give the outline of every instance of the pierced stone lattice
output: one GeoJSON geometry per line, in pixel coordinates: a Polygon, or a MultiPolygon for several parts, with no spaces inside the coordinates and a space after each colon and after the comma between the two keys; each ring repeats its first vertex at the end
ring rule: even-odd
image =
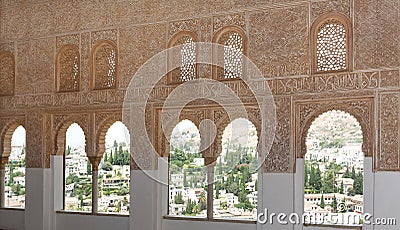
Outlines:
{"type": "Polygon", "coordinates": [[[220,43],[225,45],[224,52],[224,68],[223,79],[232,79],[241,77],[243,68],[242,65],[243,59],[242,61],[242,56],[244,49],[242,36],[239,33],[230,31],[223,34],[220,39],[220,43]]]}
{"type": "Polygon", "coordinates": [[[346,59],[347,53],[347,41],[346,30],[342,23],[335,19],[330,19],[323,24],[318,28],[316,48],[317,68],[317,72],[332,71],[338,71],[347,69],[346,59]]]}
{"type": "Polygon", "coordinates": [[[60,83],[59,86],[59,91],[62,92],[75,91],[79,90],[80,67],[79,62],[79,52],[77,47],[68,47],[61,51],[59,58],[59,64],[58,62],[59,67],[58,78],[60,83]]]}
{"type": "Polygon", "coordinates": [[[94,66],[95,64],[94,73],[94,89],[102,89],[113,88],[116,83],[116,61],[117,63],[116,56],[117,54],[115,49],[112,45],[108,44],[102,44],[97,49],[94,58],[94,66]]]}
{"type": "Polygon", "coordinates": [[[185,35],[186,36],[181,36],[174,44],[174,46],[182,45],[182,48],[180,54],[180,66],[179,71],[174,71],[173,75],[175,80],[172,81],[177,82],[184,82],[192,80],[196,78],[196,47],[193,38],[189,36],[185,35]]]}
{"type": "Polygon", "coordinates": [[[193,40],[191,37],[185,36],[186,37],[185,41],[182,45],[181,54],[181,65],[180,69],[181,75],[181,80],[183,81],[187,81],[195,79],[196,73],[195,65],[196,61],[196,48],[193,40]]]}
{"type": "Polygon", "coordinates": [[[14,63],[13,57],[10,55],[0,55],[0,80],[1,84],[0,91],[0,96],[11,95],[13,95],[14,91],[14,80],[15,76],[14,63]]]}

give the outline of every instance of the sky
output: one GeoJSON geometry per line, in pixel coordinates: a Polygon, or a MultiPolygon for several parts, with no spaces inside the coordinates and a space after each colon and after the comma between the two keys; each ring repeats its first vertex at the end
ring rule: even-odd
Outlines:
{"type": "MultiPolygon", "coordinates": [[[[112,145],[114,142],[115,139],[118,143],[124,142],[129,144],[129,133],[127,129],[123,123],[121,122],[115,122],[109,129],[106,134],[106,139],[105,137],[106,145],[107,146],[112,145]]],[[[79,125],[75,123],[74,123],[67,129],[66,138],[66,144],[67,146],[76,147],[81,147],[85,145],[85,136],[83,131],[79,125]]]]}
{"type": "Polygon", "coordinates": [[[26,133],[25,129],[21,126],[19,126],[14,132],[11,140],[12,146],[24,146],[26,142],[26,133]]]}
{"type": "MultiPolygon", "coordinates": [[[[106,134],[106,146],[112,145],[115,139],[119,143],[123,142],[128,143],[130,142],[129,137],[129,133],[125,125],[121,122],[115,122],[109,129],[106,134]]],[[[66,145],[69,146],[80,147],[85,146],[85,136],[83,131],[78,124],[74,123],[67,129],[66,138],[66,145]]],[[[12,141],[12,146],[26,146],[26,133],[25,129],[20,125],[14,132],[12,136],[11,143],[12,141]]]]}

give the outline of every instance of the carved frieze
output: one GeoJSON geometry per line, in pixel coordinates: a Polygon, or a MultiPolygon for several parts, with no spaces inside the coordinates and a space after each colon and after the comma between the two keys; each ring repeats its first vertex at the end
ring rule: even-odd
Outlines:
{"type": "Polygon", "coordinates": [[[293,155],[291,149],[291,97],[284,97],[282,98],[277,98],[275,101],[277,123],[276,126],[275,135],[270,152],[266,154],[265,165],[267,172],[280,173],[286,173],[293,172],[294,166],[293,155]]]}
{"type": "Polygon", "coordinates": [[[379,95],[379,137],[380,141],[378,147],[379,155],[378,153],[376,161],[378,170],[391,171],[400,169],[399,139],[399,135],[400,103],[400,95],[397,91],[396,93],[387,93],[379,95]]]}
{"type": "Polygon", "coordinates": [[[213,31],[215,32],[222,28],[226,26],[236,26],[240,28],[244,31],[246,31],[245,13],[241,12],[243,13],[231,14],[227,15],[215,16],[213,18],[213,31]]]}
{"type": "Polygon", "coordinates": [[[14,55],[10,52],[6,51],[2,52],[0,49],[0,80],[1,84],[0,91],[0,96],[11,96],[14,94],[15,88],[15,64],[14,55]]]}

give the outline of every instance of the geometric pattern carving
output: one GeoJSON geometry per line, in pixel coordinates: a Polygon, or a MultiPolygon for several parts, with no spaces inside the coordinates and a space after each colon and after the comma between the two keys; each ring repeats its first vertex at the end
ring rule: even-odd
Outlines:
{"type": "Polygon", "coordinates": [[[99,41],[93,50],[91,63],[92,65],[92,79],[93,89],[106,89],[115,88],[116,84],[117,72],[117,49],[115,44],[109,41],[99,41]]]}
{"type": "Polygon", "coordinates": [[[15,74],[15,66],[14,59],[13,55],[9,52],[1,52],[0,55],[0,81],[1,85],[0,90],[0,96],[14,95],[15,74]]]}
{"type": "Polygon", "coordinates": [[[243,67],[243,57],[241,56],[245,54],[245,35],[243,31],[239,28],[230,26],[223,28],[215,34],[213,41],[224,46],[223,62],[224,64],[223,68],[219,67],[214,67],[216,70],[216,79],[233,79],[242,77],[243,67]]]}
{"type": "Polygon", "coordinates": [[[378,169],[387,171],[396,170],[400,170],[399,155],[399,132],[400,98],[400,94],[398,93],[381,94],[380,96],[379,129],[379,138],[380,140],[378,148],[379,154],[378,169]]]}
{"type": "Polygon", "coordinates": [[[79,51],[78,46],[74,45],[65,45],[59,50],[57,57],[56,69],[57,77],[56,76],[57,82],[58,92],[70,92],[79,90],[80,82],[80,55],[79,51]]]}
{"type": "Polygon", "coordinates": [[[95,135],[96,139],[95,140],[96,147],[94,155],[98,157],[102,157],[105,152],[105,143],[106,135],[109,129],[115,122],[120,121],[122,122],[122,115],[121,111],[116,110],[118,111],[102,112],[96,112],[95,115],[95,126],[94,124],[96,134],[95,135]]]}
{"type": "Polygon", "coordinates": [[[345,70],[347,69],[346,60],[347,47],[346,44],[346,30],[342,23],[335,19],[330,19],[325,22],[318,28],[317,37],[317,45],[316,49],[317,61],[317,72],[336,71],[345,70]]]}
{"type": "Polygon", "coordinates": [[[68,129],[71,125],[75,123],[79,125],[79,126],[83,131],[85,135],[85,150],[87,154],[93,154],[93,149],[92,144],[93,146],[92,136],[93,136],[92,132],[89,132],[90,128],[89,128],[91,121],[89,118],[89,114],[83,113],[81,114],[70,115],[66,114],[54,115],[52,117],[52,139],[53,145],[52,154],[58,155],[62,155],[65,153],[65,149],[66,133],[68,129]]]}
{"type": "Polygon", "coordinates": [[[175,62],[179,61],[179,68],[172,70],[170,74],[168,82],[171,83],[180,83],[188,81],[195,79],[197,74],[196,71],[196,44],[195,46],[196,39],[194,38],[194,34],[187,32],[181,32],[174,36],[170,41],[170,47],[179,46],[180,44],[182,50],[173,57],[170,57],[169,63],[172,64],[172,62],[177,63],[175,62]]]}
{"type": "Polygon", "coordinates": [[[313,44],[312,48],[313,58],[313,73],[319,73],[341,71],[347,71],[351,69],[352,65],[350,56],[352,51],[351,46],[352,33],[351,29],[352,29],[350,21],[346,16],[339,13],[334,13],[330,12],[322,15],[315,20],[311,29],[311,33],[313,44]]]}
{"type": "Polygon", "coordinates": [[[236,32],[226,32],[221,38],[221,42],[225,41],[223,44],[227,47],[225,48],[224,49],[224,78],[227,79],[237,78],[241,77],[242,73],[242,65],[243,59],[242,61],[243,47],[243,38],[236,32]]]}
{"type": "Polygon", "coordinates": [[[266,171],[269,172],[280,173],[284,172],[285,173],[292,172],[294,168],[293,159],[290,148],[291,142],[290,135],[291,137],[291,101],[289,97],[275,99],[276,117],[277,121],[274,140],[270,151],[266,158],[265,162],[266,166],[266,171]]]}

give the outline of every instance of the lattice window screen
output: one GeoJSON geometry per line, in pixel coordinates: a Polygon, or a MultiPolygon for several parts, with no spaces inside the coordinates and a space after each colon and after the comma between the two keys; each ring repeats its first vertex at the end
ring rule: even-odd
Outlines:
{"type": "Polygon", "coordinates": [[[347,65],[347,41],[346,30],[343,24],[339,21],[335,19],[329,19],[319,27],[317,31],[316,50],[316,68],[317,72],[334,71],[346,70],[348,66],[347,65]]]}

